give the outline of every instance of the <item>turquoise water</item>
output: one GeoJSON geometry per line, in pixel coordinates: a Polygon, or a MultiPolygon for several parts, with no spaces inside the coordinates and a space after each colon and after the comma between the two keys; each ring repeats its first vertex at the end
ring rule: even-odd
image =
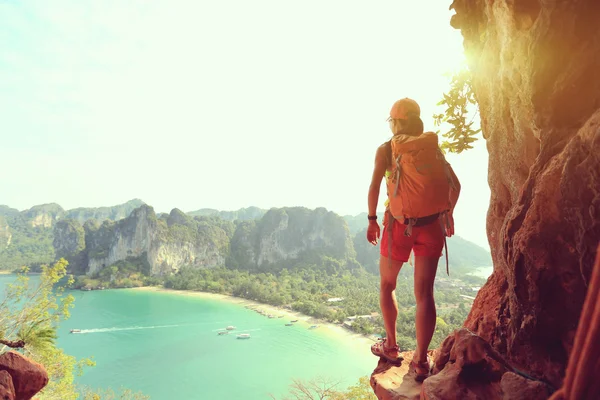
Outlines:
{"type": "MultiPolygon", "coordinates": [[[[127,290],[88,291],[73,291],[76,301],[71,317],[60,327],[58,344],[68,353],[77,357],[93,356],[98,366],[88,369],[78,382],[95,388],[124,387],[142,391],[153,399],[268,399],[270,392],[279,398],[286,393],[293,378],[311,379],[320,376],[325,376],[342,381],[340,390],[356,382],[360,376],[369,375],[378,362],[370,353],[368,345],[355,339],[337,336],[325,332],[320,328],[310,331],[306,322],[289,327],[285,326],[286,318],[270,319],[240,305],[177,294],[127,290]],[[228,325],[235,325],[238,333],[245,332],[252,334],[249,340],[237,340],[235,334],[218,336],[217,331],[228,325]],[[81,334],[69,334],[72,328],[83,330],[81,334]]],[[[9,276],[0,276],[0,287],[15,278],[9,276]]]]}

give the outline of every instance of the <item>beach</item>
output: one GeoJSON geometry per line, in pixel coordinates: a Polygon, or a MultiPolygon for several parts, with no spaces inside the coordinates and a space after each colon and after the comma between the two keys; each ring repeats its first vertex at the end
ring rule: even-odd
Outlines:
{"type": "Polygon", "coordinates": [[[363,335],[352,331],[340,325],[338,325],[288,309],[233,296],[223,294],[195,291],[178,290],[147,286],[130,289],[136,291],[159,292],[186,296],[197,297],[205,299],[227,302],[258,311],[262,311],[266,314],[263,318],[268,318],[269,313],[276,317],[283,316],[286,322],[289,320],[297,320],[296,324],[300,324],[309,327],[312,325],[318,325],[318,330],[323,334],[334,337],[342,338],[346,340],[350,340],[358,345],[365,345],[369,346],[376,341],[376,337],[363,335]]]}

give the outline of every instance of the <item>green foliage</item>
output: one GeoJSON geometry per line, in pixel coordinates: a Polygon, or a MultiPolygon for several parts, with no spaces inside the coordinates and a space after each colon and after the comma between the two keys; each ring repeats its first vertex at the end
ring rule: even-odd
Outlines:
{"type": "Polygon", "coordinates": [[[125,260],[121,260],[109,266],[102,269],[97,273],[92,276],[76,276],[74,286],[78,290],[83,288],[93,290],[105,288],[128,288],[139,287],[158,284],[161,279],[149,276],[151,267],[147,260],[147,255],[144,251],[139,257],[129,257],[125,260]]]}
{"type": "Polygon", "coordinates": [[[27,265],[38,271],[40,265],[50,263],[54,260],[55,254],[53,246],[53,235],[52,228],[41,226],[33,227],[25,217],[23,213],[20,213],[16,210],[3,206],[0,210],[0,214],[3,218],[0,222],[0,231],[3,231],[2,238],[8,239],[8,233],[11,236],[10,245],[6,246],[7,240],[0,244],[0,270],[13,270],[22,266],[27,265]]]}
{"type": "Polygon", "coordinates": [[[112,389],[98,390],[94,391],[88,388],[82,388],[80,391],[82,400],[147,400],[151,398],[139,392],[134,392],[129,389],[123,388],[118,392],[116,392],[112,389]]]}
{"type": "Polygon", "coordinates": [[[437,127],[444,123],[450,124],[450,130],[442,135],[447,139],[441,145],[442,150],[456,153],[460,153],[465,150],[473,148],[471,144],[477,140],[476,136],[482,129],[474,129],[473,124],[474,115],[467,123],[469,111],[469,105],[477,105],[474,91],[472,85],[472,75],[466,66],[452,75],[449,92],[443,94],[443,98],[437,105],[446,107],[444,113],[438,114],[434,114],[433,118],[437,127]]]}
{"type": "MultiPolygon", "coordinates": [[[[344,391],[339,390],[340,383],[333,379],[326,377],[318,377],[308,380],[294,379],[289,389],[289,394],[281,399],[286,400],[372,400],[378,400],[374,394],[369,382],[369,377],[364,376],[359,379],[358,383],[354,384],[344,391]]],[[[275,395],[270,397],[275,399],[275,395]]]]}
{"type": "MultiPolygon", "coordinates": [[[[41,400],[73,400],[80,399],[83,392],[83,400],[130,400],[144,400],[149,398],[139,393],[134,393],[125,389],[118,395],[111,389],[98,393],[87,389],[79,390],[74,383],[75,377],[81,375],[85,367],[91,367],[96,364],[89,358],[78,360],[74,357],[66,354],[56,346],[57,328],[60,323],[70,317],[69,311],[74,305],[74,297],[66,291],[73,284],[73,278],[67,274],[67,260],[61,259],[51,266],[42,266],[38,285],[30,285],[29,268],[23,267],[19,272],[15,283],[8,285],[5,295],[0,305],[0,339],[7,341],[24,341],[24,347],[18,350],[45,367],[49,377],[49,384],[35,397],[41,400]]],[[[0,354],[11,349],[5,345],[1,345],[0,354]]]]}
{"type": "MultiPolygon", "coordinates": [[[[4,298],[0,305],[0,331],[4,340],[23,340],[26,344],[22,350],[24,354],[45,366],[51,381],[38,396],[41,400],[46,399],[56,399],[73,400],[78,397],[73,381],[76,374],[81,372],[83,366],[92,366],[93,362],[89,359],[77,360],[73,357],[66,354],[55,346],[56,332],[57,327],[60,322],[69,318],[69,309],[73,307],[74,296],[65,293],[66,288],[72,284],[72,279],[66,275],[67,264],[66,260],[61,259],[52,266],[45,266],[41,267],[40,284],[34,287],[30,286],[27,268],[23,268],[17,277],[16,283],[9,285],[4,298]]],[[[0,352],[4,352],[9,349],[3,345],[0,352]]]]}
{"type": "MultiPolygon", "coordinates": [[[[319,267],[306,265],[301,268],[285,269],[275,272],[253,272],[226,268],[200,269],[182,268],[179,273],[165,278],[163,286],[170,289],[199,291],[226,294],[280,307],[286,307],[310,316],[334,323],[344,323],[351,329],[358,333],[384,335],[383,321],[379,315],[379,277],[360,269],[349,270],[343,269],[331,273],[319,267]],[[342,297],[343,301],[332,303],[326,302],[331,297],[342,297]],[[350,322],[346,319],[351,316],[370,316],[366,318],[357,318],[350,322]]],[[[470,287],[459,280],[440,277],[435,292],[436,303],[440,320],[431,347],[437,347],[451,331],[460,327],[467,315],[468,308],[458,306],[466,300],[460,295],[473,295],[470,287]]],[[[396,293],[399,309],[397,328],[399,344],[404,350],[415,349],[415,305],[412,274],[412,268],[406,267],[401,271],[397,284],[396,293]]]]}
{"type": "Polygon", "coordinates": [[[84,224],[87,257],[90,259],[101,259],[107,257],[119,223],[105,219],[101,224],[92,222],[84,224]]]}

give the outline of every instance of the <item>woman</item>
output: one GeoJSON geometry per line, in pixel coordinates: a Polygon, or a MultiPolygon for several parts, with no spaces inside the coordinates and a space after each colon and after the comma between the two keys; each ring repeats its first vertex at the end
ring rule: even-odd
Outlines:
{"type": "MultiPolygon", "coordinates": [[[[392,160],[392,141],[388,141],[377,149],[374,169],[368,195],[369,221],[367,240],[375,246],[380,238],[380,228],[377,222],[376,213],[381,182],[385,175],[388,185],[388,198],[386,202],[386,211],[383,223],[384,227],[380,249],[380,304],[386,332],[386,338],[372,346],[371,350],[375,355],[397,364],[402,362],[396,338],[396,321],[398,313],[398,307],[394,291],[398,274],[403,264],[408,261],[412,250],[415,256],[414,275],[414,292],[416,300],[416,336],[417,346],[410,366],[416,373],[417,379],[421,380],[429,375],[431,367],[427,352],[435,329],[436,313],[433,291],[438,262],[445,242],[444,226],[440,225],[440,215],[448,216],[448,211],[437,212],[417,218],[405,219],[391,216],[390,207],[390,180],[395,176],[399,178],[402,171],[397,172],[406,161],[400,162],[400,158],[392,160]]],[[[391,107],[389,122],[395,148],[402,146],[409,146],[420,149],[421,143],[428,143],[436,148],[425,150],[441,154],[437,145],[437,137],[432,133],[424,133],[419,106],[414,100],[406,98],[398,101],[391,107]]],[[[458,181],[446,162],[442,160],[450,170],[447,180],[445,175],[443,184],[450,182],[451,178],[458,181]]],[[[396,189],[402,197],[410,188],[395,185],[396,189]]],[[[425,204],[430,197],[417,198],[413,203],[425,204]]],[[[452,236],[452,228],[450,223],[445,234],[452,236]]],[[[454,203],[448,206],[450,218],[454,203]]]]}

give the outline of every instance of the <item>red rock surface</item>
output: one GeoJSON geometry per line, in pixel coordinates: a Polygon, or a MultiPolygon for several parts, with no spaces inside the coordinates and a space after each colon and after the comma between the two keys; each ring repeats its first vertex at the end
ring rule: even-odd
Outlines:
{"type": "Polygon", "coordinates": [[[381,359],[371,377],[370,383],[375,393],[379,400],[418,400],[420,397],[421,387],[421,383],[416,381],[414,371],[409,371],[408,366],[413,358],[413,351],[402,353],[404,360],[400,366],[395,366],[381,359]]]}
{"type": "Polygon", "coordinates": [[[409,370],[408,366],[412,358],[412,352],[402,353],[405,359],[399,367],[380,360],[371,377],[371,385],[379,400],[524,400],[544,400],[548,398],[550,388],[545,383],[522,377],[482,338],[464,328],[457,331],[446,339],[440,349],[429,353],[434,360],[433,375],[426,379],[422,384],[416,381],[414,372],[409,370]]]}
{"type": "Polygon", "coordinates": [[[558,392],[554,394],[551,400],[561,400],[580,399],[585,400],[600,399],[600,246],[599,246],[592,278],[577,331],[573,349],[571,353],[563,386],[558,392]]]}
{"type": "Polygon", "coordinates": [[[590,278],[597,245],[600,239],[600,28],[600,9],[597,0],[576,0],[560,2],[529,0],[456,0],[453,5],[457,13],[451,24],[461,30],[470,67],[473,74],[473,85],[479,105],[483,131],[489,153],[489,181],[491,196],[486,227],[494,261],[494,272],[477,296],[465,326],[485,339],[514,366],[557,387],[561,386],[590,278]]]}
{"type": "Polygon", "coordinates": [[[11,376],[14,387],[15,400],[29,400],[47,385],[48,381],[48,376],[46,371],[43,366],[30,360],[18,353],[10,351],[0,355],[0,372],[5,371],[11,376]]]}
{"type": "Polygon", "coordinates": [[[15,400],[15,391],[11,376],[8,372],[4,371],[0,371],[0,399],[5,400],[15,400]]]}
{"type": "Polygon", "coordinates": [[[517,374],[511,372],[507,372],[502,377],[500,385],[503,395],[502,400],[544,400],[548,399],[548,389],[546,385],[541,382],[529,380],[517,374]]]}
{"type": "Polygon", "coordinates": [[[434,368],[434,375],[426,379],[423,384],[420,398],[426,400],[461,400],[465,399],[480,400],[514,400],[518,399],[539,400],[548,399],[548,389],[546,385],[540,382],[534,381],[513,373],[513,368],[484,340],[466,329],[460,329],[446,339],[437,353],[434,368]]]}

